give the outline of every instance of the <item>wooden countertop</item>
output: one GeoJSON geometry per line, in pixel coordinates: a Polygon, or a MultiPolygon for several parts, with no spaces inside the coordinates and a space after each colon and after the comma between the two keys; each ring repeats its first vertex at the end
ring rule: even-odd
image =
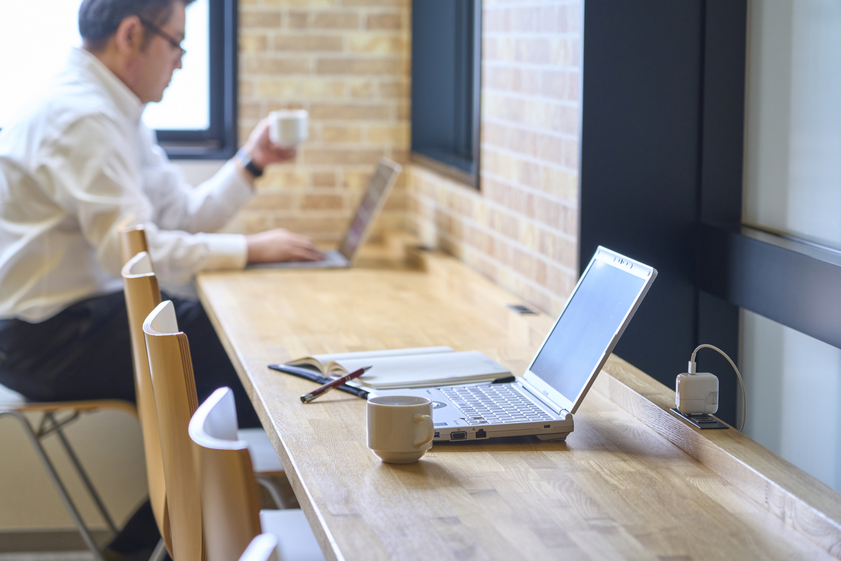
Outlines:
{"type": "Polygon", "coordinates": [[[437,444],[418,463],[400,466],[381,463],[365,446],[365,401],[336,391],[306,406],[298,399],[313,383],[269,370],[266,365],[317,353],[442,345],[485,352],[517,374],[522,373],[554,321],[545,315],[519,316],[505,306],[520,301],[454,259],[437,253],[403,253],[399,244],[369,247],[355,269],[323,271],[255,271],[203,274],[197,279],[200,296],[267,428],[299,500],[328,559],[670,559],[841,559],[841,495],[734,430],[697,431],[669,413],[675,393],[615,356],[611,358],[575,417],[575,430],[563,444],[523,438],[468,444],[437,444]]]}

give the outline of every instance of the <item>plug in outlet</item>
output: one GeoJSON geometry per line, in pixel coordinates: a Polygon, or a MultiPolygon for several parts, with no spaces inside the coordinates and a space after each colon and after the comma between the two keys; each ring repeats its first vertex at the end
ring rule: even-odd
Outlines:
{"type": "Polygon", "coordinates": [[[684,373],[677,375],[675,406],[680,413],[692,415],[711,414],[716,413],[718,406],[719,380],[714,374],[706,372],[695,373],[695,374],[684,373]]]}

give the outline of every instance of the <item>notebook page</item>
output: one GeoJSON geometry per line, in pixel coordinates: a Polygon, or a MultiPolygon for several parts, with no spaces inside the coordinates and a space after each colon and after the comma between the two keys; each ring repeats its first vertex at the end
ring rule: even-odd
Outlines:
{"type": "Polygon", "coordinates": [[[328,366],[331,362],[344,363],[345,360],[396,357],[411,355],[416,355],[442,353],[453,353],[453,349],[447,346],[438,346],[434,347],[427,347],[413,348],[395,349],[371,351],[351,352],[311,355],[311,356],[324,366],[328,366]]]}
{"type": "Polygon", "coordinates": [[[385,389],[417,387],[489,381],[511,374],[507,369],[489,357],[477,351],[424,354],[407,356],[393,356],[374,358],[355,358],[339,361],[343,370],[350,372],[365,366],[372,366],[364,375],[357,379],[358,384],[378,389],[385,389]]]}

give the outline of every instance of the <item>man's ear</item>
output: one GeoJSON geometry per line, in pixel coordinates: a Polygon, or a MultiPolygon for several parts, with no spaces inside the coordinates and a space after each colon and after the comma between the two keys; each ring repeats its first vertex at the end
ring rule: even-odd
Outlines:
{"type": "Polygon", "coordinates": [[[138,16],[130,16],[123,19],[114,34],[114,41],[118,51],[122,54],[133,54],[141,51],[145,34],[145,30],[138,16]]]}

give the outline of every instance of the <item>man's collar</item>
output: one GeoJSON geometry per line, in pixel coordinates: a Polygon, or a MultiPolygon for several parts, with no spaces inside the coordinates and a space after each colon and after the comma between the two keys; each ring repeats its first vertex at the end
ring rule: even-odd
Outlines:
{"type": "Polygon", "coordinates": [[[93,54],[83,48],[73,48],[69,60],[69,66],[92,75],[108,92],[117,106],[131,122],[139,123],[143,111],[145,106],[129,87],[109,69],[93,54]]]}

